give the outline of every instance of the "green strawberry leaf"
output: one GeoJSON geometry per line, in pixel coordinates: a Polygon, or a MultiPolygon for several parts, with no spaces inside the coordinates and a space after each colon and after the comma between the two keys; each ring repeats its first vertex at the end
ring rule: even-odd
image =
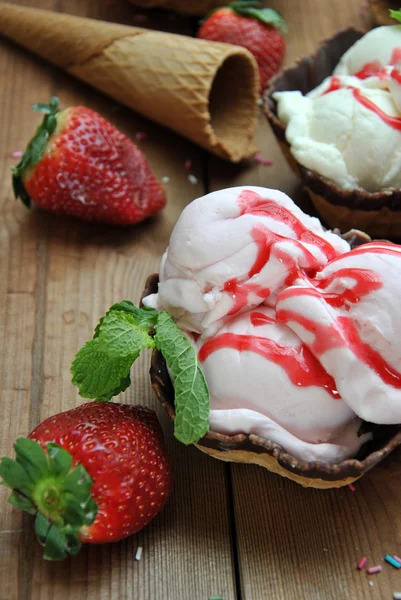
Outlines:
{"type": "Polygon", "coordinates": [[[51,97],[48,105],[44,104],[37,104],[33,105],[32,109],[44,113],[44,117],[42,122],[37,129],[33,137],[30,141],[20,161],[16,167],[12,168],[12,183],[15,199],[20,199],[28,209],[31,205],[31,199],[25,188],[24,181],[24,175],[28,167],[36,165],[41,159],[44,153],[49,139],[57,125],[57,121],[56,114],[58,113],[59,101],[57,97],[51,97]]]}
{"type": "Polygon", "coordinates": [[[230,3],[229,7],[240,16],[252,18],[258,20],[264,24],[269,25],[281,30],[285,34],[288,30],[287,26],[281,14],[276,10],[269,8],[259,8],[255,7],[255,3],[250,3],[242,1],[238,1],[230,3]]]}
{"type": "Polygon", "coordinates": [[[97,516],[97,505],[91,496],[92,480],[83,465],[72,466],[72,456],[64,449],[54,443],[47,443],[45,452],[39,443],[29,438],[19,438],[14,445],[16,456],[15,460],[6,457],[1,459],[0,466],[1,483],[12,489],[9,499],[9,503],[35,517],[35,530],[39,541],[44,547],[44,558],[51,560],[60,560],[69,555],[76,554],[80,546],[79,533],[83,526],[91,525],[97,516]]]}
{"type": "Polygon", "coordinates": [[[401,22],[401,9],[399,10],[395,10],[389,9],[390,15],[391,17],[400,22],[401,22]]]}
{"type": "Polygon", "coordinates": [[[199,363],[195,349],[188,337],[177,326],[166,310],[162,311],[155,326],[156,332],[155,340],[157,349],[163,354],[172,376],[175,393],[175,407],[176,417],[174,423],[174,433],[176,438],[184,444],[190,444],[196,442],[209,431],[209,407],[210,403],[208,387],[199,363]]]}
{"type": "Polygon", "coordinates": [[[113,306],[100,321],[95,330],[94,338],[85,344],[77,354],[72,364],[73,384],[77,386],[82,397],[107,401],[127,388],[130,384],[130,369],[142,350],[142,349],[155,347],[153,339],[149,334],[150,324],[156,321],[158,313],[152,309],[139,309],[131,303],[126,301],[113,306]]]}

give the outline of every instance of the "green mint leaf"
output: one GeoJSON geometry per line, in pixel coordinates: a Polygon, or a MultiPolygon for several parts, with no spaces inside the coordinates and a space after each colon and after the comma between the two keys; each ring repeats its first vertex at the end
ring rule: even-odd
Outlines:
{"type": "Polygon", "coordinates": [[[209,411],[210,403],[208,387],[202,371],[200,367],[195,349],[188,337],[178,327],[167,311],[162,311],[155,326],[156,332],[155,340],[157,349],[162,353],[173,378],[175,394],[175,407],[176,417],[174,423],[174,433],[176,438],[184,444],[190,444],[196,442],[209,431],[209,411]]]}
{"type": "Polygon", "coordinates": [[[401,22],[401,10],[393,10],[389,9],[390,15],[391,17],[400,22],[401,22]]]}
{"type": "Polygon", "coordinates": [[[77,354],[72,364],[71,368],[73,376],[72,383],[79,388],[80,397],[106,401],[110,400],[113,396],[125,390],[129,384],[129,374],[132,364],[140,354],[118,357],[120,356],[110,355],[103,350],[101,341],[98,337],[85,344],[77,354]]]}
{"type": "Polygon", "coordinates": [[[86,343],[77,354],[72,364],[73,384],[77,386],[82,397],[108,401],[114,396],[123,391],[130,385],[130,370],[143,348],[154,348],[153,338],[149,335],[150,323],[155,323],[158,313],[152,309],[139,309],[131,303],[125,301],[114,306],[101,320],[95,331],[94,339],[86,343]]]}

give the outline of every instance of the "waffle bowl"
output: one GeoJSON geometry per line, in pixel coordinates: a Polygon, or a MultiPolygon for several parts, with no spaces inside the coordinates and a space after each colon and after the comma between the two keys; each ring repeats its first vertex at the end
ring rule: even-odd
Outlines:
{"type": "Polygon", "coordinates": [[[374,20],[377,25],[394,25],[396,22],[390,17],[389,13],[389,9],[398,10],[400,7],[400,2],[397,0],[370,0],[369,3],[372,16],[374,20]]]}
{"type": "MultiPolygon", "coordinates": [[[[363,422],[360,429],[360,434],[371,433],[371,439],[363,444],[356,457],[336,464],[327,464],[319,461],[306,463],[289,454],[279,445],[254,434],[244,434],[228,435],[210,431],[195,445],[201,451],[215,458],[228,462],[256,464],[307,487],[312,487],[324,489],[335,488],[351,484],[389,455],[401,442],[401,426],[392,426],[379,425],[363,422]]],[[[153,350],[150,372],[152,386],[158,399],[163,406],[169,418],[174,421],[175,417],[174,400],[174,390],[164,358],[159,351],[153,350]]],[[[370,237],[356,230],[352,230],[343,236],[353,247],[370,241],[370,237]]],[[[149,276],[142,297],[158,292],[158,273],[149,276]]]]}
{"type": "Polygon", "coordinates": [[[330,76],[344,53],[358,40],[363,36],[362,32],[350,28],[339,33],[323,43],[313,55],[299,60],[295,66],[286,69],[273,79],[265,95],[264,111],[289,165],[301,180],[307,191],[317,212],[330,228],[338,228],[343,231],[355,228],[366,232],[373,237],[380,238],[401,239],[401,189],[388,189],[373,193],[360,189],[345,191],[329,180],[315,172],[303,166],[295,160],[285,136],[286,126],[278,119],[276,101],[272,98],[275,92],[300,90],[304,95],[318,86],[325,78],[330,76]]]}

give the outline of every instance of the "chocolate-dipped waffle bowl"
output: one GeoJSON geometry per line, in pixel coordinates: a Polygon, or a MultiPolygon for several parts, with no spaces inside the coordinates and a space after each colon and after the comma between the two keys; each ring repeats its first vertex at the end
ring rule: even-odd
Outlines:
{"type": "Polygon", "coordinates": [[[339,33],[323,43],[314,54],[300,60],[293,66],[286,69],[273,79],[265,95],[264,111],[283,152],[292,170],[299,176],[319,214],[329,227],[336,227],[343,231],[353,228],[358,228],[377,238],[401,239],[401,190],[392,188],[372,193],[360,188],[344,190],[326,178],[300,164],[293,156],[285,135],[286,127],[277,117],[277,105],[273,97],[274,92],[292,91],[299,90],[305,95],[322,83],[325,78],[331,76],[341,57],[364,34],[351,28],[339,33]]]}
{"type": "MultiPolygon", "coordinates": [[[[210,430],[196,445],[198,449],[213,457],[224,461],[255,464],[262,466],[275,473],[293,480],[306,487],[325,488],[340,487],[352,483],[388,456],[401,442],[401,426],[375,425],[363,421],[359,434],[371,433],[371,439],[363,444],[356,456],[335,464],[327,464],[321,461],[305,462],[296,458],[284,450],[280,445],[256,435],[239,433],[235,435],[228,435],[210,430]]],[[[167,414],[173,422],[175,418],[174,399],[174,390],[164,358],[159,351],[153,350],[150,372],[152,385],[157,397],[165,409],[167,414]]],[[[354,247],[370,241],[370,237],[358,231],[352,230],[342,236],[354,247]]],[[[156,292],[158,285],[158,274],[153,274],[147,279],[143,297],[156,292]]]]}

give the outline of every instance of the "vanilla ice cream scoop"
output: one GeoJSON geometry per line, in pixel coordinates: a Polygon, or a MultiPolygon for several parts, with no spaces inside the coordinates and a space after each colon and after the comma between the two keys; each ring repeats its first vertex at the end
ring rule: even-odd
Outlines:
{"type": "Polygon", "coordinates": [[[401,313],[398,304],[401,294],[401,246],[383,242],[376,242],[361,246],[334,260],[322,270],[308,286],[291,286],[279,295],[276,307],[278,319],[292,329],[307,346],[325,369],[334,379],[336,388],[343,399],[360,418],[378,424],[401,424],[401,313]]]}
{"type": "Polygon", "coordinates": [[[286,126],[286,138],[291,146],[291,152],[299,163],[332,181],[344,190],[364,189],[370,192],[376,192],[384,189],[401,187],[401,122],[399,82],[392,80],[391,73],[401,59],[401,26],[380,27],[368,33],[345,53],[332,76],[325,79],[321,85],[304,96],[299,91],[279,92],[272,95],[277,102],[277,111],[279,118],[286,126]]]}
{"type": "Polygon", "coordinates": [[[169,246],[161,261],[158,293],[144,299],[144,304],[159,309],[167,309],[183,329],[209,336],[219,328],[227,318],[264,302],[273,306],[277,293],[294,282],[314,274],[331,260],[349,250],[349,245],[338,236],[323,229],[318,219],[305,215],[288,196],[276,190],[257,187],[236,187],[214,192],[194,201],[185,208],[172,233],[169,246]]]}
{"type": "Polygon", "coordinates": [[[333,73],[335,75],[358,75],[361,79],[380,72],[382,68],[388,65],[394,65],[401,60],[401,29],[399,25],[392,26],[384,26],[373,29],[366,34],[351,47],[342,57],[333,73]]]}
{"type": "Polygon", "coordinates": [[[282,92],[273,94],[278,103],[278,116],[286,125],[286,138],[291,146],[291,151],[297,161],[306,167],[333,181],[342,189],[349,190],[360,188],[373,192],[392,187],[401,188],[401,116],[388,85],[388,79],[373,77],[362,79],[352,76],[334,76],[327,79],[317,88],[304,97],[298,92],[282,92]]]}
{"type": "Polygon", "coordinates": [[[365,439],[356,435],[361,423],[352,410],[339,396],[333,380],[310,351],[288,327],[276,321],[274,308],[258,307],[233,318],[212,337],[207,339],[198,338],[196,344],[201,365],[209,386],[211,406],[210,421],[211,429],[231,434],[240,432],[255,433],[279,444],[296,457],[306,460],[324,460],[328,462],[336,462],[356,453],[365,439]]]}

